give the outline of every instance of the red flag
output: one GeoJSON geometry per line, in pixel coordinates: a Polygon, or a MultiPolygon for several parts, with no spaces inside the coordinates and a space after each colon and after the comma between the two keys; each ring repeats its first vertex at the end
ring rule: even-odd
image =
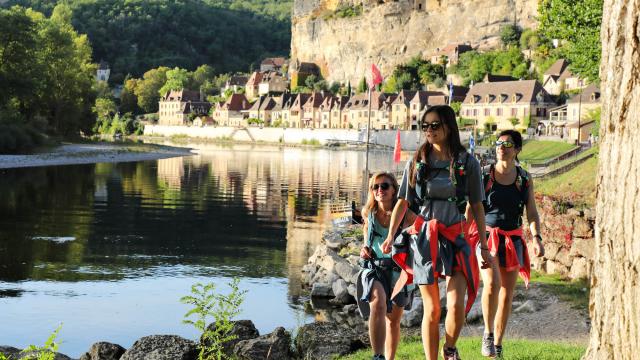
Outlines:
{"type": "Polygon", "coordinates": [[[400,134],[400,130],[398,129],[397,131],[395,143],[394,152],[394,163],[398,164],[401,160],[401,145],[400,134]]]}
{"type": "Polygon", "coordinates": [[[381,74],[379,70],[374,63],[371,66],[371,78],[368,85],[370,89],[374,88],[378,84],[382,83],[383,79],[381,74]]]}

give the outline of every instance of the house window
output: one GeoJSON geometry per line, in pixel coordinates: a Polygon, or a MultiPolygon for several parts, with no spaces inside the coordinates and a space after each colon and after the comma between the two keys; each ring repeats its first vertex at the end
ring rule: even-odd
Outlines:
{"type": "Polygon", "coordinates": [[[413,104],[413,109],[416,110],[417,109],[417,105],[415,104],[413,104]]]}
{"type": "Polygon", "coordinates": [[[517,108],[511,108],[511,116],[515,117],[516,115],[517,117],[517,108]]]}
{"type": "Polygon", "coordinates": [[[478,109],[473,109],[473,116],[477,116],[478,114],[478,109]]]}
{"type": "Polygon", "coordinates": [[[489,108],[485,108],[484,111],[484,116],[490,116],[490,110],[489,108]]]}
{"type": "Polygon", "coordinates": [[[501,108],[497,108],[497,116],[502,116],[503,114],[503,109],[501,108]]]}

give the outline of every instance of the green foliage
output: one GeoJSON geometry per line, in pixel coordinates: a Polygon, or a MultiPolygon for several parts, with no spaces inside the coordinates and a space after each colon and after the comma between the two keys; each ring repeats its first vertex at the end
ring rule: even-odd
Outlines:
{"type": "Polygon", "coordinates": [[[357,88],[357,93],[363,93],[367,92],[368,87],[367,82],[365,77],[363,77],[360,81],[357,88]]]}
{"type": "Polygon", "coordinates": [[[69,7],[62,3],[56,6],[49,19],[39,13],[16,6],[9,9],[0,9],[0,53],[3,57],[0,61],[0,112],[5,116],[11,112],[11,123],[23,129],[28,124],[44,125],[37,131],[67,135],[77,134],[79,130],[88,132],[92,122],[91,111],[95,98],[95,91],[104,88],[93,87],[95,67],[91,60],[91,50],[86,36],[77,34],[69,21],[70,13],[69,7]]]}
{"type": "MultiPolygon", "coordinates": [[[[191,71],[201,64],[209,64],[221,72],[245,70],[252,64],[268,56],[288,54],[290,46],[292,0],[135,0],[121,1],[99,0],[67,0],[72,11],[71,20],[78,31],[87,35],[94,48],[94,59],[103,59],[110,64],[112,77],[123,79],[127,73],[139,78],[146,70],[162,66],[183,68],[191,71]]],[[[43,0],[9,0],[7,5],[20,4],[49,14],[55,1],[43,0]]]]}
{"type": "MultiPolygon", "coordinates": [[[[25,123],[21,121],[11,120],[9,112],[5,111],[0,113],[0,154],[14,154],[27,152],[35,147],[43,144],[45,139],[39,128],[30,123],[25,123]]],[[[14,113],[14,117],[20,115],[14,113]]]]}
{"type": "Polygon", "coordinates": [[[443,64],[433,64],[429,61],[422,59],[419,55],[410,60],[407,64],[397,66],[391,75],[387,79],[383,87],[383,91],[388,92],[397,92],[403,90],[419,90],[425,85],[432,83],[437,87],[442,87],[445,83],[444,79],[446,76],[443,64]]]}
{"type": "Polygon", "coordinates": [[[522,32],[522,29],[518,26],[514,24],[510,24],[502,27],[500,33],[500,37],[503,44],[505,46],[519,45],[522,32]]]}
{"type": "Polygon", "coordinates": [[[320,146],[320,144],[319,140],[315,139],[311,139],[307,140],[308,139],[302,139],[301,144],[304,145],[320,146]]]}
{"type": "Polygon", "coordinates": [[[472,82],[481,82],[486,74],[508,75],[517,78],[529,78],[530,75],[528,71],[529,63],[524,57],[519,48],[514,46],[506,50],[499,50],[482,53],[475,51],[466,52],[461,55],[458,64],[450,68],[450,72],[455,73],[463,77],[465,85],[469,85],[472,82]]]}
{"type": "Polygon", "coordinates": [[[54,331],[45,342],[44,346],[40,346],[30,345],[22,351],[26,356],[22,357],[23,359],[34,360],[55,360],[55,355],[59,348],[59,342],[56,341],[59,332],[62,326],[62,323],[54,331]]]}
{"type": "Polygon", "coordinates": [[[361,4],[357,5],[348,4],[344,4],[339,7],[332,13],[328,13],[322,18],[325,20],[329,20],[333,18],[348,18],[360,16],[363,12],[363,8],[361,4]]]}
{"type": "Polygon", "coordinates": [[[122,113],[130,112],[134,114],[140,114],[142,111],[138,105],[138,99],[135,94],[135,90],[139,81],[138,79],[127,78],[125,79],[122,91],[120,95],[120,104],[119,108],[122,113]]]}
{"type": "Polygon", "coordinates": [[[518,156],[521,161],[532,162],[543,162],[575,149],[574,145],[565,142],[555,141],[545,141],[529,140],[524,143],[522,151],[518,156]]]}
{"type": "Polygon", "coordinates": [[[600,28],[602,22],[603,0],[541,0],[538,8],[540,28],[540,32],[544,38],[562,40],[562,46],[558,49],[569,62],[571,71],[596,83],[599,78],[599,70],[601,54],[600,28]]]}
{"type": "Polygon", "coordinates": [[[451,107],[454,111],[457,116],[458,114],[459,116],[462,103],[460,102],[452,101],[450,105],[451,107]]]}
{"type": "Polygon", "coordinates": [[[599,107],[594,109],[589,110],[586,116],[586,119],[595,121],[595,123],[591,131],[592,136],[598,136],[599,134],[600,125],[601,121],[601,107],[599,107]]]}
{"type": "Polygon", "coordinates": [[[125,136],[130,135],[142,135],[145,127],[136,119],[135,119],[131,113],[125,113],[124,115],[116,114],[114,116],[98,117],[93,128],[93,132],[105,135],[121,135],[125,136]]]}
{"type": "Polygon", "coordinates": [[[524,50],[525,49],[531,49],[533,50],[538,48],[540,42],[539,37],[536,31],[532,29],[525,29],[522,33],[520,37],[520,48],[524,50]]]}
{"type": "Polygon", "coordinates": [[[247,121],[248,124],[250,125],[255,124],[257,125],[264,124],[264,121],[260,119],[256,118],[249,118],[247,121]]]}
{"type": "Polygon", "coordinates": [[[143,78],[138,81],[134,92],[138,99],[138,106],[145,112],[156,112],[158,111],[160,95],[159,91],[163,87],[167,80],[166,74],[170,69],[166,67],[158,67],[160,68],[150,70],[144,73],[143,78]]]}
{"type": "Polygon", "coordinates": [[[159,96],[164,96],[168,92],[172,90],[179,90],[185,88],[190,88],[191,78],[191,74],[187,70],[176,67],[173,69],[166,71],[166,81],[159,91],[159,96]]]}
{"type": "Polygon", "coordinates": [[[511,126],[514,126],[515,127],[520,121],[517,117],[512,117],[507,120],[513,125],[511,126]]]}
{"type": "Polygon", "coordinates": [[[223,347],[225,343],[236,338],[238,336],[229,334],[233,327],[232,319],[240,313],[240,308],[244,300],[246,292],[239,289],[239,279],[235,277],[229,285],[231,292],[227,295],[214,293],[216,286],[214,283],[204,284],[198,283],[192,286],[191,291],[191,295],[185,296],[180,299],[182,303],[194,306],[184,316],[183,322],[194,326],[201,334],[201,341],[199,345],[199,360],[210,359],[216,359],[221,360],[224,356],[223,347]],[[213,319],[213,326],[207,327],[207,323],[209,319],[213,319]],[[195,320],[189,319],[195,315],[195,320]]]}

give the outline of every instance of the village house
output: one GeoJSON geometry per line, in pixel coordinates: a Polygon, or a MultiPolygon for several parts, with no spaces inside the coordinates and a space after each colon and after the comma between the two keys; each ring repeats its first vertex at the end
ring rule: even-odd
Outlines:
{"type": "Polygon", "coordinates": [[[278,73],[284,75],[283,70],[283,66],[284,68],[288,60],[283,57],[269,57],[271,58],[266,58],[261,62],[260,67],[260,72],[264,72],[273,71],[278,73]]]}
{"type": "Polygon", "coordinates": [[[289,120],[288,123],[290,127],[298,128],[302,127],[302,118],[303,106],[307,101],[311,95],[306,93],[299,93],[294,99],[289,108],[288,112],[288,116],[289,120]]]}
{"type": "Polygon", "coordinates": [[[320,78],[320,70],[318,66],[314,63],[306,62],[300,62],[297,60],[291,65],[290,74],[290,83],[291,89],[295,89],[299,86],[305,86],[305,81],[307,77],[312,75],[316,77],[316,78],[320,78]]]}
{"type": "Polygon", "coordinates": [[[313,92],[307,100],[302,107],[301,127],[312,128],[320,128],[320,106],[324,99],[324,92],[313,92]]]}
{"type": "Polygon", "coordinates": [[[199,92],[183,89],[169,91],[159,100],[158,125],[174,125],[176,126],[189,125],[194,118],[200,115],[207,115],[211,108],[211,104],[203,100],[199,92]]]}
{"type": "Polygon", "coordinates": [[[427,109],[435,105],[443,105],[447,104],[447,97],[442,92],[428,91],[417,91],[413,97],[409,102],[409,107],[410,125],[411,129],[420,129],[420,120],[421,122],[420,114],[427,109]]]}
{"type": "Polygon", "coordinates": [[[110,69],[108,63],[104,61],[100,61],[97,71],[96,75],[96,79],[97,81],[101,81],[108,82],[108,81],[110,74],[110,69]]]}
{"type": "Polygon", "coordinates": [[[559,95],[563,92],[584,88],[587,84],[587,82],[577,76],[573,75],[569,68],[569,63],[564,59],[559,59],[543,74],[543,86],[548,93],[552,95],[559,95]]]}
{"type": "Polygon", "coordinates": [[[221,92],[224,93],[230,90],[234,93],[237,93],[241,88],[244,89],[248,81],[248,77],[243,75],[233,75],[225,82],[225,86],[223,87],[221,92]]]}
{"type": "Polygon", "coordinates": [[[447,67],[458,64],[460,55],[474,49],[468,44],[461,44],[451,43],[441,49],[436,49],[436,53],[431,56],[430,62],[433,64],[445,64],[447,67]]]}
{"type": "Polygon", "coordinates": [[[277,95],[282,94],[288,90],[289,86],[287,79],[285,77],[274,71],[270,71],[262,73],[262,78],[259,85],[258,94],[261,95],[270,95],[268,94],[277,95]]]}
{"type": "Polygon", "coordinates": [[[245,94],[248,100],[252,100],[258,97],[259,91],[259,86],[261,82],[263,75],[261,72],[253,72],[249,78],[245,85],[245,94]]]}
{"type": "Polygon", "coordinates": [[[320,121],[320,128],[341,128],[340,118],[341,120],[342,111],[348,100],[348,97],[344,96],[336,96],[328,95],[330,96],[325,96],[323,101],[319,108],[321,120],[320,121]]]}
{"type": "Polygon", "coordinates": [[[371,110],[371,129],[389,128],[390,104],[387,100],[388,96],[382,92],[374,91],[371,95],[371,107],[369,107],[369,93],[364,93],[356,94],[349,99],[342,113],[347,115],[348,128],[361,129],[366,129],[369,121],[369,110],[371,110]]]}
{"type": "Polygon", "coordinates": [[[248,113],[249,120],[256,119],[266,126],[270,126],[272,119],[272,110],[276,107],[277,103],[275,99],[270,96],[265,95],[259,97],[248,110],[244,110],[248,113]]]}
{"type": "Polygon", "coordinates": [[[289,110],[294,100],[294,96],[289,93],[285,93],[280,96],[274,98],[276,104],[272,110],[271,114],[272,120],[272,124],[278,122],[284,127],[289,126],[289,110]]]}
{"type": "MultiPolygon", "coordinates": [[[[416,94],[416,91],[410,90],[401,90],[392,104],[392,125],[394,129],[408,130],[412,129],[410,125],[410,102],[416,94]]],[[[418,128],[416,127],[414,130],[418,128]]]]}
{"type": "Polygon", "coordinates": [[[460,113],[461,117],[477,120],[478,126],[483,127],[488,123],[492,128],[503,129],[510,129],[517,127],[535,126],[538,121],[546,118],[548,109],[552,108],[555,104],[542,85],[535,80],[520,80],[514,81],[483,83],[478,83],[471,88],[461,106],[460,113]]]}
{"type": "Polygon", "coordinates": [[[554,135],[567,134],[568,140],[573,141],[578,141],[578,128],[580,128],[580,142],[584,142],[588,138],[593,126],[595,126],[594,112],[601,108],[601,93],[599,88],[594,84],[590,84],[580,93],[573,96],[563,105],[550,109],[550,115],[548,120],[542,121],[541,132],[545,135],[554,135]]]}
{"type": "Polygon", "coordinates": [[[215,120],[211,117],[210,116],[200,115],[202,116],[197,116],[193,121],[193,126],[197,127],[212,126],[216,124],[215,120]]]}
{"type": "Polygon", "coordinates": [[[246,115],[247,114],[242,111],[250,109],[250,103],[244,94],[233,94],[223,103],[218,105],[215,110],[213,116],[218,123],[223,126],[248,126],[246,115]]]}

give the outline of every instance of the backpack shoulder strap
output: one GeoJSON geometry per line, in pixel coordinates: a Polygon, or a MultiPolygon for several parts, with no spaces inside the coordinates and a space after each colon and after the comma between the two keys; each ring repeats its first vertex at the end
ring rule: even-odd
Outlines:
{"type": "Polygon", "coordinates": [[[489,192],[491,189],[495,180],[495,174],[494,165],[492,164],[484,167],[483,170],[482,175],[484,187],[485,194],[489,192]]]}

